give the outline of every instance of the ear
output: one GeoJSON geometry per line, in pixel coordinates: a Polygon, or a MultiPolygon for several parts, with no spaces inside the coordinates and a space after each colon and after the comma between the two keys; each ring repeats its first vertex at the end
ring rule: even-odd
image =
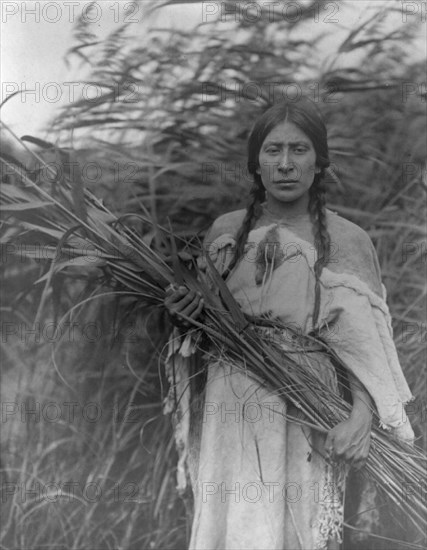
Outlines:
{"type": "Polygon", "coordinates": [[[321,172],[321,168],[320,167],[316,165],[315,168],[315,174],[319,174],[321,172]]]}
{"type": "Polygon", "coordinates": [[[261,173],[259,165],[256,169],[256,172],[259,176],[261,173]]]}

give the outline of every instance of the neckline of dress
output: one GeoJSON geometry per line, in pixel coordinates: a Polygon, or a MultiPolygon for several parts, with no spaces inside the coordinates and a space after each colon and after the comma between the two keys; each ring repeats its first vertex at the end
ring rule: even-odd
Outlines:
{"type": "MultiPolygon", "coordinates": [[[[263,214],[270,222],[282,226],[289,227],[294,227],[296,223],[290,223],[286,221],[282,218],[278,219],[276,215],[270,211],[268,209],[265,205],[261,205],[263,214]]],[[[297,222],[304,219],[310,222],[310,217],[309,213],[305,213],[300,215],[293,218],[297,222]]]]}
{"type": "MultiPolygon", "coordinates": [[[[275,222],[270,223],[254,228],[249,231],[248,238],[251,233],[256,232],[263,230],[267,232],[273,227],[278,227],[284,230],[292,235],[295,239],[310,247],[314,246],[308,240],[301,237],[293,230],[289,226],[275,222]]],[[[234,242],[236,240],[233,238],[234,242]]]]}

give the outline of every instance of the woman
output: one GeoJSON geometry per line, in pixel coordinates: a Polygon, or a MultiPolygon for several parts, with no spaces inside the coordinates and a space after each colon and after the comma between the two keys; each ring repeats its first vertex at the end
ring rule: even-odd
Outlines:
{"type": "MultiPolygon", "coordinates": [[[[242,370],[211,359],[203,391],[191,392],[191,363],[196,360],[188,346],[188,338],[181,342],[176,332],[169,358],[175,368],[174,390],[180,393],[177,420],[177,440],[181,455],[179,472],[181,489],[190,480],[194,496],[194,515],[190,547],[198,550],[212,548],[246,548],[291,549],[338,548],[341,541],[345,478],[349,468],[362,468],[369,453],[372,411],[375,406],[383,426],[403,439],[411,440],[414,436],[402,406],[412,397],[398,362],[390,330],[390,322],[375,252],[369,237],[362,229],[325,208],[324,175],[329,163],[326,128],[316,106],[308,99],[278,104],[266,111],[255,124],[248,141],[248,169],[254,180],[247,209],[227,213],[216,220],[205,238],[205,249],[226,281],[227,286],[245,314],[265,318],[278,318],[286,324],[298,329],[299,337],[280,334],[280,345],[296,357],[301,368],[311,368],[334,392],[342,391],[335,369],[329,357],[305,335],[315,335],[328,344],[346,365],[352,405],[350,416],[330,430],[326,437],[298,421],[298,412],[292,404],[278,399],[242,370]]],[[[197,318],[203,310],[203,301],[195,293],[182,287],[171,291],[164,302],[172,319],[197,318]]]]}

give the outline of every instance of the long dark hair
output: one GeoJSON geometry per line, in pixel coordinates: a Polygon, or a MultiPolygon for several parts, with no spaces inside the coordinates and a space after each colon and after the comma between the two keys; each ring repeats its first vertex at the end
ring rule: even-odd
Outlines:
{"type": "Polygon", "coordinates": [[[245,217],[237,234],[235,251],[227,273],[233,269],[244,253],[244,248],[249,233],[262,213],[261,205],[265,199],[265,190],[260,176],[256,171],[259,166],[259,155],[262,144],[269,133],[279,124],[286,120],[293,123],[309,137],[313,144],[316,155],[316,165],[320,170],[315,174],[313,183],[310,189],[308,210],[313,224],[313,231],[317,253],[317,258],[314,266],[315,282],[315,303],[313,315],[313,328],[317,324],[320,306],[320,277],[323,267],[329,262],[330,246],[330,236],[327,228],[325,204],[326,200],[326,190],[324,184],[325,169],[330,165],[327,138],[327,131],[321,115],[315,104],[307,98],[302,98],[297,101],[281,102],[268,109],[255,123],[248,140],[248,170],[253,178],[253,184],[250,190],[250,195],[245,217]]]}

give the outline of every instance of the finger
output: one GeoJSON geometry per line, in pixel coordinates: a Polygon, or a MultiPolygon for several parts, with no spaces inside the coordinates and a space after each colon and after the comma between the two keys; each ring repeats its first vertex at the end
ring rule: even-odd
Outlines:
{"type": "Polygon", "coordinates": [[[182,292],[180,296],[178,296],[179,300],[176,303],[177,308],[182,310],[183,309],[191,304],[196,297],[196,295],[195,291],[190,291],[187,289],[186,291],[182,292]]]}
{"type": "Polygon", "coordinates": [[[164,304],[168,307],[169,306],[173,306],[177,305],[179,301],[180,301],[185,297],[186,291],[179,290],[175,290],[171,294],[167,294],[164,300],[164,304]]]}
{"type": "Polygon", "coordinates": [[[194,317],[194,315],[197,309],[199,304],[199,300],[197,298],[197,301],[193,301],[187,305],[187,306],[182,309],[179,310],[178,315],[181,315],[189,317],[194,317]]]}
{"type": "Polygon", "coordinates": [[[180,295],[173,295],[168,298],[165,298],[164,303],[165,307],[171,312],[172,310],[176,312],[174,313],[179,313],[179,311],[183,310],[188,304],[188,303],[184,296],[182,294],[180,295]]]}
{"type": "Polygon", "coordinates": [[[201,297],[198,292],[192,302],[182,309],[180,309],[176,314],[184,319],[186,317],[190,319],[197,319],[202,311],[204,306],[204,301],[201,297]]]}
{"type": "Polygon", "coordinates": [[[202,297],[199,301],[199,303],[195,311],[193,312],[192,316],[195,320],[200,315],[204,307],[204,301],[202,297]]]}
{"type": "Polygon", "coordinates": [[[176,296],[173,295],[168,298],[165,298],[164,303],[164,305],[168,311],[169,314],[174,316],[178,315],[181,310],[183,309],[183,305],[179,303],[183,296],[179,296],[179,301],[176,301],[176,296]]]}
{"type": "Polygon", "coordinates": [[[191,310],[189,305],[188,310],[188,311],[187,315],[193,319],[197,319],[199,316],[204,306],[204,302],[202,298],[197,298],[190,304],[193,310],[191,310]]]}
{"type": "Polygon", "coordinates": [[[169,312],[179,319],[181,325],[187,327],[191,326],[190,319],[196,319],[200,314],[204,306],[204,302],[201,293],[184,287],[180,287],[177,292],[178,292],[179,301],[169,304],[169,312]]]}
{"type": "Polygon", "coordinates": [[[184,311],[185,309],[187,314],[189,314],[196,310],[199,305],[201,298],[199,294],[192,291],[192,293],[185,296],[176,304],[178,310],[184,311]]]}

